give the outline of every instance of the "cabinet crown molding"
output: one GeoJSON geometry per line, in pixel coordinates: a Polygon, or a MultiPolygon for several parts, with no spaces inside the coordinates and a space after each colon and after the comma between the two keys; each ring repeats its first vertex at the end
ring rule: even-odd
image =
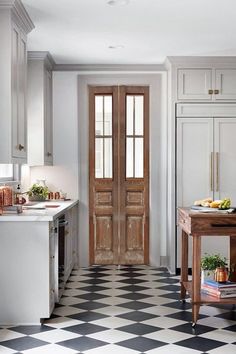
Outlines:
{"type": "Polygon", "coordinates": [[[28,60],[40,60],[45,62],[47,68],[53,70],[56,64],[50,52],[46,51],[28,51],[28,60]]]}
{"type": "Polygon", "coordinates": [[[136,73],[134,72],[141,73],[150,74],[160,72],[164,72],[165,68],[163,64],[109,64],[56,64],[54,70],[55,71],[68,71],[93,72],[115,72],[136,73]]]}
{"type": "Polygon", "coordinates": [[[19,23],[23,31],[27,34],[33,30],[35,26],[34,25],[29,15],[21,1],[22,0],[0,0],[0,12],[2,8],[3,9],[9,9],[12,13],[14,20],[19,23]]]}
{"type": "Polygon", "coordinates": [[[165,65],[168,69],[171,66],[182,66],[189,67],[191,66],[195,68],[202,65],[212,67],[215,65],[220,65],[231,64],[236,65],[236,56],[168,56],[165,61],[165,65]]]}

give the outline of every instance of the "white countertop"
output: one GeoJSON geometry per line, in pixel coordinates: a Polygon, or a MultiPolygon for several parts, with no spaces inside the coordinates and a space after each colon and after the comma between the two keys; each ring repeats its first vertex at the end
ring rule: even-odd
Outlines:
{"type": "Polygon", "coordinates": [[[52,221],[54,220],[66,211],[66,209],[69,209],[74,206],[80,201],[76,200],[70,200],[66,201],[58,200],[49,201],[41,202],[33,205],[33,209],[26,209],[23,205],[23,212],[19,214],[15,214],[11,213],[7,214],[5,213],[0,216],[0,221],[10,222],[15,221],[19,222],[22,221],[52,221]],[[45,208],[46,209],[36,209],[39,208],[45,208]],[[52,207],[57,206],[59,207],[52,207]]]}

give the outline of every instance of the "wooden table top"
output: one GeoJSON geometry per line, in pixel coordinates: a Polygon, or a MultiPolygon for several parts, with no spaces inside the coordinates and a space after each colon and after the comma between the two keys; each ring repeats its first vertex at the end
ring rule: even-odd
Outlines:
{"type": "Polygon", "coordinates": [[[224,212],[223,210],[208,212],[202,212],[199,210],[195,210],[190,208],[192,207],[178,207],[177,210],[188,216],[192,218],[198,217],[205,218],[211,217],[216,218],[226,217],[230,219],[231,218],[232,218],[236,219],[236,213],[234,212],[229,213],[225,210],[224,212]]]}
{"type": "Polygon", "coordinates": [[[203,212],[192,210],[191,208],[179,207],[178,210],[178,224],[183,230],[189,234],[202,235],[202,236],[207,235],[225,236],[229,235],[236,236],[236,213],[216,212],[203,212]]]}

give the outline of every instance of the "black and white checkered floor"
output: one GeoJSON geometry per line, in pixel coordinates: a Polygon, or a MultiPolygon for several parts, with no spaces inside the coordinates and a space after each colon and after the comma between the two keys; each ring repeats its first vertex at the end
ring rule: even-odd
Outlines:
{"type": "Polygon", "coordinates": [[[155,354],[169,354],[173,352],[177,354],[195,354],[199,353],[220,354],[236,354],[236,313],[232,306],[221,305],[217,307],[207,306],[201,306],[199,319],[195,331],[191,328],[191,307],[188,300],[184,305],[179,300],[179,278],[168,274],[165,269],[142,266],[124,267],[104,266],[102,267],[91,267],[73,271],[60,302],[56,307],[51,318],[45,321],[42,326],[23,326],[0,328],[0,353],[9,354],[17,353],[34,354],[74,354],[78,353],[91,354],[136,354],[140,353],[155,354]]]}

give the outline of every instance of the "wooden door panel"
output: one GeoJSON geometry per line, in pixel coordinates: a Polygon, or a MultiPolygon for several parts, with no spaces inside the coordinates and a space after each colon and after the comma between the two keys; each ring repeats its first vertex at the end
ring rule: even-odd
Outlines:
{"type": "Polygon", "coordinates": [[[95,198],[95,205],[98,206],[112,206],[112,190],[110,191],[96,191],[95,198]]]}
{"type": "Polygon", "coordinates": [[[133,190],[135,191],[127,191],[126,198],[126,206],[139,206],[143,207],[144,203],[144,195],[143,191],[135,190],[137,191],[133,190]]]}
{"type": "Polygon", "coordinates": [[[94,227],[95,227],[94,233],[95,237],[95,247],[94,251],[95,255],[95,264],[105,264],[102,262],[106,262],[106,264],[113,264],[113,258],[114,260],[113,252],[114,254],[113,243],[113,229],[112,225],[113,221],[112,219],[112,215],[108,216],[101,216],[97,215],[94,227]]]}
{"type": "Polygon", "coordinates": [[[143,227],[143,216],[141,215],[128,215],[126,219],[126,230],[127,250],[131,251],[136,250],[142,250],[143,252],[144,246],[144,241],[143,243],[144,238],[143,227]]]}
{"type": "Polygon", "coordinates": [[[141,214],[139,215],[127,215],[126,219],[126,223],[125,230],[126,231],[125,238],[125,248],[124,248],[121,256],[122,258],[122,263],[127,264],[144,264],[145,262],[144,253],[145,249],[144,228],[144,218],[141,214]]]}

